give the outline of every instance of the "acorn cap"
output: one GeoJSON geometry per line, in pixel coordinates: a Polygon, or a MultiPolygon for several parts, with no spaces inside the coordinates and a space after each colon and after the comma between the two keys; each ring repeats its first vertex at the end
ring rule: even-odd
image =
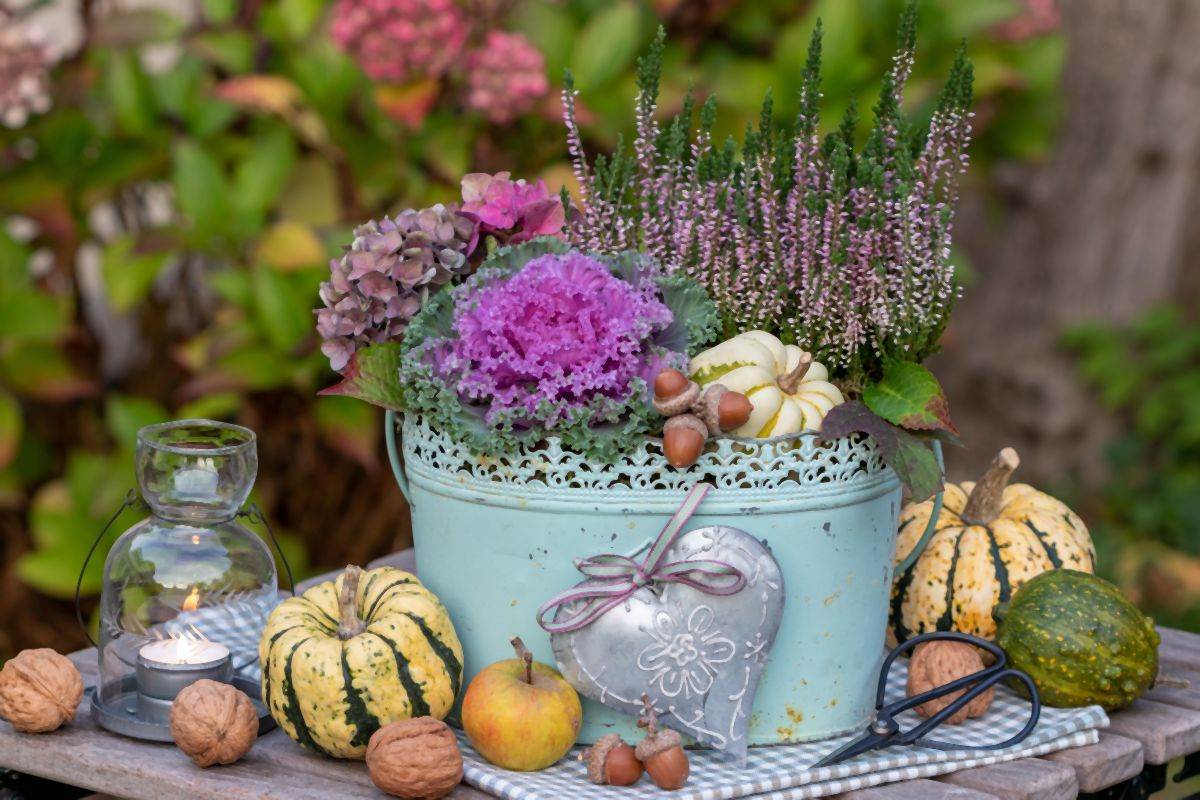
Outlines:
{"type": "Polygon", "coordinates": [[[607,783],[605,772],[605,763],[610,752],[624,742],[618,734],[612,733],[601,737],[584,754],[587,764],[587,772],[588,778],[592,783],[603,785],[607,783]]]}
{"type": "Polygon", "coordinates": [[[664,370],[656,380],[654,397],[652,402],[656,410],[661,414],[668,417],[689,411],[700,396],[701,392],[699,385],[695,382],[689,380],[676,370],[664,370]],[[673,393],[664,396],[660,390],[665,382],[673,393]],[[678,384],[676,380],[667,380],[667,377],[682,378],[684,383],[678,384]]]}
{"type": "Polygon", "coordinates": [[[672,729],[662,728],[653,733],[646,736],[638,743],[635,749],[635,755],[641,761],[645,762],[663,751],[682,746],[682,741],[680,734],[672,729]]]}

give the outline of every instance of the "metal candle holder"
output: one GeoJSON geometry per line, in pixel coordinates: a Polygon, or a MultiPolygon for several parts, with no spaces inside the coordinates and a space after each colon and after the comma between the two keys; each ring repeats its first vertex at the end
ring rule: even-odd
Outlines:
{"type": "Polygon", "coordinates": [[[180,691],[199,680],[206,679],[227,683],[233,681],[233,668],[230,654],[228,650],[217,659],[196,664],[186,663],[167,663],[149,659],[140,652],[137,658],[136,676],[137,692],[137,706],[139,717],[147,722],[168,723],[172,703],[180,691]]]}

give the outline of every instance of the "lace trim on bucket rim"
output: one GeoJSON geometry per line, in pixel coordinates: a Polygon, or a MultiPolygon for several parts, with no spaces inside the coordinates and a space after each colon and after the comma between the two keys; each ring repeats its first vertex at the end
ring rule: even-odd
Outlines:
{"type": "Polygon", "coordinates": [[[556,437],[550,437],[535,446],[521,446],[511,452],[494,455],[479,455],[432,426],[420,416],[406,416],[402,424],[404,463],[492,484],[510,484],[527,490],[538,485],[557,490],[645,491],[686,489],[698,481],[708,481],[718,488],[757,490],[859,483],[873,478],[887,469],[873,440],[860,434],[829,442],[811,432],[765,440],[723,438],[710,441],[697,463],[684,471],[671,467],[662,455],[662,440],[648,436],[639,446],[612,463],[592,462],[578,453],[565,449],[556,437]]]}

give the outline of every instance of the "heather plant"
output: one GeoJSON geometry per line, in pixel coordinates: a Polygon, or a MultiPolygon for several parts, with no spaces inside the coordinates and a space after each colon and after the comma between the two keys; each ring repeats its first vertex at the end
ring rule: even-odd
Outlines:
{"type": "Polygon", "coordinates": [[[846,387],[859,393],[893,361],[919,362],[934,351],[956,296],[950,242],[958,175],[967,167],[972,71],[961,48],[927,128],[918,130],[901,115],[902,90],[915,60],[915,7],[910,4],[901,21],[900,44],[874,110],[875,124],[862,148],[855,147],[856,113],[853,103],[839,128],[822,138],[819,131],[822,32],[819,22],[812,34],[795,123],[789,128],[777,123],[768,93],[757,126],[748,126],[740,149],[730,140],[719,148],[711,141],[717,106],[712,96],[699,109],[699,128],[693,131],[695,108],[690,94],[679,114],[661,123],[655,117],[664,43],[662,31],[639,65],[634,148],[587,164],[576,116],[575,93],[569,76],[563,94],[568,145],[584,206],[569,228],[571,242],[604,252],[640,246],[670,271],[697,279],[717,302],[726,335],[763,328],[803,347],[837,370],[846,387]]]}

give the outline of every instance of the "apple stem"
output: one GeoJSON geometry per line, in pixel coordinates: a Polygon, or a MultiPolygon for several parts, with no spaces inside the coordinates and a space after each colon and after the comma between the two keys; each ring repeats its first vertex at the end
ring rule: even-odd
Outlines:
{"type": "Polygon", "coordinates": [[[524,663],[525,669],[525,682],[532,685],[533,681],[532,667],[533,663],[533,655],[525,645],[520,637],[514,637],[510,642],[516,652],[518,659],[524,663]]]}

